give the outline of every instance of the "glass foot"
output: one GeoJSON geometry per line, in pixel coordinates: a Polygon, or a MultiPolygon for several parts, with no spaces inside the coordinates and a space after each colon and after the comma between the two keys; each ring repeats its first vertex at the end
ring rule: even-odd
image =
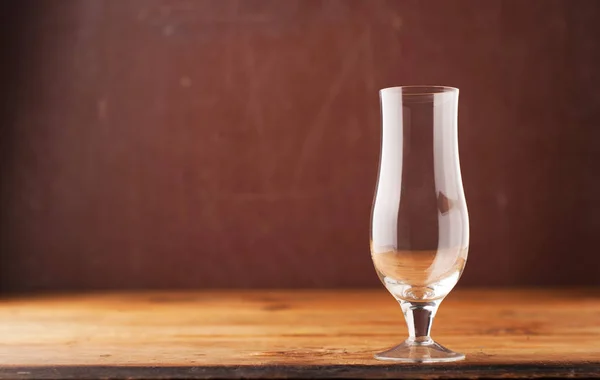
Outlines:
{"type": "Polygon", "coordinates": [[[376,353],[375,358],[379,360],[400,362],[423,363],[448,362],[457,361],[465,359],[465,355],[454,352],[433,341],[418,343],[407,340],[401,344],[381,353],[376,353]]]}

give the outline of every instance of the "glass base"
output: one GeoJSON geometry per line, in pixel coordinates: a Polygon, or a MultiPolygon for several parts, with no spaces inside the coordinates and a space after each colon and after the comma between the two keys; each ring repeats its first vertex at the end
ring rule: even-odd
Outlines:
{"type": "Polygon", "coordinates": [[[379,360],[400,362],[421,363],[452,362],[465,359],[465,355],[454,352],[431,340],[429,342],[419,343],[406,340],[405,342],[386,351],[376,354],[375,358],[379,360]]]}

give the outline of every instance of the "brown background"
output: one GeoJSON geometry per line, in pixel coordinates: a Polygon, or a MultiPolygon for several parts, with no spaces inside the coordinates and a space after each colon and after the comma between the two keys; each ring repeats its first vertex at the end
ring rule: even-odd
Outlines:
{"type": "Polygon", "coordinates": [[[1,174],[0,285],[5,291],[79,288],[152,287],[321,287],[377,285],[369,254],[369,219],[379,153],[378,88],[400,84],[442,84],[460,87],[459,135],[464,184],[472,220],[470,257],[461,285],[600,285],[600,197],[600,1],[461,1],[267,1],[50,0],[2,2],[1,174]]]}

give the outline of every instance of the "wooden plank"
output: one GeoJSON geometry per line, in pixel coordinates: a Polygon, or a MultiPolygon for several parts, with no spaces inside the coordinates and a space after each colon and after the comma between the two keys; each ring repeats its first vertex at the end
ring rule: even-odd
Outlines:
{"type": "Polygon", "coordinates": [[[442,305],[433,328],[434,338],[451,349],[465,353],[468,360],[455,363],[428,365],[391,364],[374,360],[372,354],[404,340],[406,329],[397,303],[382,289],[370,290],[236,291],[188,292],[150,292],[39,296],[7,298],[0,301],[0,378],[215,378],[238,377],[258,378],[361,377],[367,378],[504,377],[560,376],[581,377],[600,377],[600,290],[571,289],[541,290],[455,290],[442,305]]]}

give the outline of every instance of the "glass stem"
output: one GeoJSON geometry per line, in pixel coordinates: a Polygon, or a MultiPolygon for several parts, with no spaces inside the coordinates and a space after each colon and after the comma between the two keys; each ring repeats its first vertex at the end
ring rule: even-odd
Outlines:
{"type": "Polygon", "coordinates": [[[433,321],[439,305],[441,301],[421,302],[416,302],[400,301],[400,305],[402,309],[408,327],[409,337],[406,343],[415,344],[421,344],[425,345],[434,343],[430,336],[430,333],[433,321]]]}

